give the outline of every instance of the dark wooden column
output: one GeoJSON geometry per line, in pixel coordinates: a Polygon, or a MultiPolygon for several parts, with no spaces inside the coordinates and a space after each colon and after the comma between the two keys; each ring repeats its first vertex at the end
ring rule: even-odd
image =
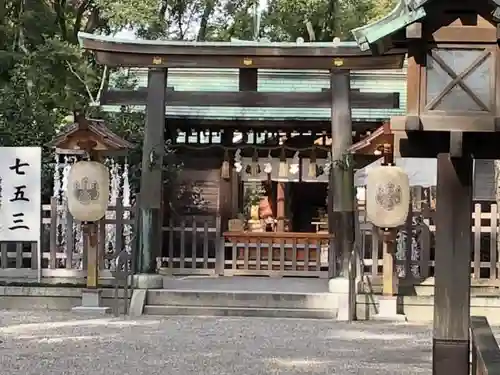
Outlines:
{"type": "Polygon", "coordinates": [[[331,117],[332,139],[332,165],[329,183],[330,212],[328,212],[329,222],[329,231],[334,237],[333,244],[330,248],[329,260],[330,278],[339,276],[347,278],[354,242],[354,195],[352,162],[345,163],[351,159],[347,154],[347,150],[352,143],[352,128],[350,94],[350,71],[332,71],[331,73],[331,86],[332,98],[331,117]],[[340,257],[340,268],[337,274],[332,274],[335,268],[333,262],[336,256],[340,257]]]}
{"type": "Polygon", "coordinates": [[[148,75],[148,94],[146,108],[146,117],[144,134],[140,192],[139,203],[139,212],[140,228],[138,232],[138,272],[143,273],[155,273],[155,259],[157,252],[161,251],[162,235],[162,196],[163,180],[162,176],[165,141],[165,101],[167,78],[167,69],[150,69],[148,75]]]}
{"type": "MultiPolygon", "coordinates": [[[[237,177],[234,172],[232,163],[230,163],[230,168],[229,179],[220,178],[219,205],[219,212],[221,219],[221,229],[223,232],[228,230],[228,221],[231,217],[233,215],[232,210],[232,196],[234,193],[232,190],[232,180],[237,177]]],[[[223,146],[231,146],[233,138],[233,129],[224,129],[222,132],[221,142],[223,146]]]]}
{"type": "Polygon", "coordinates": [[[472,245],[472,179],[473,163],[472,158],[465,157],[457,158],[451,158],[449,154],[439,154],[437,166],[436,236],[435,267],[434,327],[433,336],[433,375],[465,375],[469,373],[469,326],[470,304],[470,264],[472,245]]]}
{"type": "MultiPolygon", "coordinates": [[[[254,68],[240,68],[239,71],[239,91],[258,91],[258,69],[254,68]]],[[[230,193],[227,194],[237,195],[236,196],[240,194],[240,189],[241,179],[239,174],[234,171],[231,173],[231,177],[234,181],[226,187],[230,193]]],[[[239,196],[237,200],[234,196],[228,201],[228,205],[233,206],[230,201],[239,202],[239,196]]],[[[248,137],[248,133],[243,136],[248,137]]],[[[247,137],[246,142],[249,142],[247,137]]]]}

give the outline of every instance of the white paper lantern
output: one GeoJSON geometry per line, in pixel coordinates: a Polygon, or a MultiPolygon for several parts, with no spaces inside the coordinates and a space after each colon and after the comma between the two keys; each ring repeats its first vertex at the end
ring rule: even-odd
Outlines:
{"type": "Polygon", "coordinates": [[[381,166],[368,169],[367,174],[366,199],[366,214],[368,221],[372,222],[375,226],[382,228],[394,228],[404,224],[408,215],[410,199],[410,191],[408,175],[401,168],[394,166],[381,166]]]}
{"type": "Polygon", "coordinates": [[[108,205],[110,191],[109,190],[109,173],[107,167],[99,162],[89,161],[82,161],[74,164],[71,168],[68,177],[67,199],[69,211],[76,220],[90,222],[99,220],[105,216],[108,205]]]}

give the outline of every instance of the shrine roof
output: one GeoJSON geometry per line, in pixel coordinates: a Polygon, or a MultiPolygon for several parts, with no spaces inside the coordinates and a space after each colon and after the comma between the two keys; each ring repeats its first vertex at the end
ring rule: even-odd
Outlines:
{"type": "Polygon", "coordinates": [[[372,50],[376,54],[385,53],[392,48],[397,47],[397,49],[405,48],[407,39],[404,33],[398,34],[399,31],[403,30],[408,26],[425,18],[433,18],[434,22],[442,22],[442,26],[448,26],[450,22],[449,14],[469,14],[474,12],[493,23],[497,23],[500,15],[500,0],[400,0],[391,12],[381,19],[373,23],[351,30],[352,33],[361,50],[366,51],[372,50]]]}
{"type": "Polygon", "coordinates": [[[66,144],[73,135],[83,130],[90,132],[101,139],[108,148],[118,150],[134,148],[133,144],[125,140],[107,128],[103,120],[91,119],[86,119],[84,127],[80,122],[75,122],[68,125],[62,129],[62,131],[47,145],[50,147],[58,148],[62,145],[66,144]]]}
{"type": "Polygon", "coordinates": [[[366,51],[370,50],[371,46],[375,45],[385,37],[390,35],[407,26],[425,17],[426,13],[424,6],[427,3],[433,0],[400,0],[396,6],[389,14],[377,21],[372,23],[352,30],[352,33],[361,50],[366,51]]]}
{"type": "MultiPolygon", "coordinates": [[[[187,41],[163,40],[159,39],[155,40],[117,38],[113,36],[94,34],[79,32],[78,35],[81,47],[85,48],[94,41],[97,44],[93,44],[91,49],[100,50],[108,50],[108,48],[118,51],[128,48],[133,49],[129,52],[137,52],[156,53],[147,48],[152,47],[180,47],[197,48],[202,49],[203,47],[224,48],[234,48],[238,54],[238,49],[245,50],[249,47],[256,48],[275,48],[294,49],[301,48],[300,52],[305,53],[309,52],[311,48],[318,48],[333,52],[337,54],[351,54],[358,55],[360,54],[358,46],[356,42],[346,41],[335,44],[332,42],[274,42],[263,40],[258,41],[233,39],[230,41],[187,41]]],[[[205,54],[215,54],[216,50],[207,50],[205,54]]],[[[175,49],[172,53],[176,52],[186,54],[187,52],[175,49]]],[[[259,52],[265,54],[265,51],[258,51],[259,52]]],[[[300,54],[295,51],[294,54],[300,54]]]]}

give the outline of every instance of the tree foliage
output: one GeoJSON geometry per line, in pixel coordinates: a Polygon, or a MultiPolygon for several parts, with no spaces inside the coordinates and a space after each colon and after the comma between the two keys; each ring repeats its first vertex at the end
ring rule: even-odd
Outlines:
{"type": "MultiPolygon", "coordinates": [[[[118,114],[101,113],[90,105],[98,101],[100,91],[109,78],[110,71],[96,64],[92,56],[79,47],[77,36],[78,32],[110,34],[126,29],[132,30],[140,37],[185,40],[218,40],[265,38],[275,41],[294,40],[299,37],[309,40],[313,37],[319,41],[328,41],[337,36],[348,40],[348,31],[388,12],[394,4],[394,0],[332,0],[324,2],[317,0],[269,0],[265,9],[256,10],[262,3],[254,0],[6,0],[0,0],[0,146],[30,146],[47,144],[75,110],[85,109],[97,116],[104,117],[117,133],[137,144],[139,148],[133,151],[136,160],[140,152],[144,116],[124,109],[118,114]]],[[[49,177],[51,156],[49,150],[45,150],[44,175],[49,177]]],[[[134,84],[122,77],[119,85],[134,84]]],[[[43,183],[50,191],[50,180],[43,183]]]]}

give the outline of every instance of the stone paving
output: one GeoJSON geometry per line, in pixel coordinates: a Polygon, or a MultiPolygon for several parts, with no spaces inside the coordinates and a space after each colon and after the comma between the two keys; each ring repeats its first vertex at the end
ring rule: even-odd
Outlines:
{"type": "Polygon", "coordinates": [[[351,325],[344,323],[314,320],[243,318],[145,317],[138,319],[80,316],[70,313],[0,311],[0,374],[19,375],[153,375],[157,374],[174,375],[203,375],[332,374],[388,374],[431,374],[431,326],[408,324],[394,324],[375,322],[358,322],[351,325]]]}

